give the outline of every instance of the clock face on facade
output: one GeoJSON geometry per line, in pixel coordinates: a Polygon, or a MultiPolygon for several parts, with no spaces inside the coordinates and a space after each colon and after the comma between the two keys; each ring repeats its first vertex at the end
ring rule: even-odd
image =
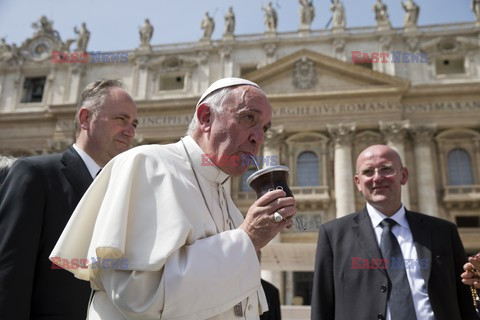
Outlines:
{"type": "Polygon", "coordinates": [[[50,39],[46,38],[38,38],[33,40],[32,40],[30,44],[28,46],[28,51],[31,58],[32,59],[38,61],[44,60],[50,57],[51,52],[53,47],[53,44],[50,39]]]}

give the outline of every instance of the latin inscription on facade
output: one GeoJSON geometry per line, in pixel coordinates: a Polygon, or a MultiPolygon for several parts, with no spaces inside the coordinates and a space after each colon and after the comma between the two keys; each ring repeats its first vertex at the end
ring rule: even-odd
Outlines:
{"type": "Polygon", "coordinates": [[[192,115],[165,115],[163,116],[157,116],[141,117],[137,120],[139,120],[139,127],[148,127],[169,126],[176,125],[180,126],[181,125],[187,126],[190,122],[192,118],[192,115]]]}
{"type": "Polygon", "coordinates": [[[469,112],[480,111],[480,101],[440,101],[438,102],[430,102],[424,103],[406,104],[405,109],[406,113],[419,113],[442,112],[469,112]]]}
{"type": "Polygon", "coordinates": [[[367,113],[374,112],[397,112],[401,111],[401,104],[397,102],[369,102],[367,103],[337,104],[306,105],[300,106],[284,106],[277,108],[274,107],[273,114],[280,117],[285,116],[305,116],[314,115],[337,114],[367,113]]]}
{"type": "Polygon", "coordinates": [[[289,106],[274,107],[273,112],[274,116],[278,117],[291,116],[331,115],[340,114],[356,114],[376,112],[401,112],[403,108],[406,113],[423,113],[446,112],[476,112],[480,111],[480,101],[438,101],[440,102],[417,103],[403,105],[398,102],[374,102],[343,104],[323,104],[315,105],[289,106]]]}

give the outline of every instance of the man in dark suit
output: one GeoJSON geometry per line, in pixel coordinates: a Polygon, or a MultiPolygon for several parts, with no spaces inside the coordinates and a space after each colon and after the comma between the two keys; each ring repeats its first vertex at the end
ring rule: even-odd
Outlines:
{"type": "Polygon", "coordinates": [[[313,286],[312,305],[312,319],[316,320],[337,319],[349,319],[454,320],[472,320],[476,318],[468,287],[463,285],[459,276],[466,259],[465,252],[455,225],[445,220],[406,210],[401,202],[401,186],[408,181],[408,171],[403,165],[397,152],[385,145],[374,145],[362,151],[357,159],[355,181],[356,186],[367,201],[366,207],[361,211],[326,223],[320,227],[317,248],[313,286]]]}
{"type": "MultiPolygon", "coordinates": [[[[70,273],[53,265],[49,260],[49,255],[77,204],[101,168],[112,158],[132,146],[137,122],[137,114],[135,102],[122,88],[121,82],[111,80],[103,80],[90,83],[82,93],[75,118],[76,134],[75,144],[71,146],[62,154],[47,155],[20,159],[13,165],[0,189],[0,319],[6,320],[46,319],[85,320],[90,290],[89,283],[72,278],[70,273]]],[[[81,267],[81,262],[73,262],[70,267],[81,267]]]]}
{"type": "Polygon", "coordinates": [[[279,291],[274,285],[262,279],[261,278],[261,283],[267,299],[269,310],[260,315],[260,320],[281,320],[281,307],[279,291]]]}

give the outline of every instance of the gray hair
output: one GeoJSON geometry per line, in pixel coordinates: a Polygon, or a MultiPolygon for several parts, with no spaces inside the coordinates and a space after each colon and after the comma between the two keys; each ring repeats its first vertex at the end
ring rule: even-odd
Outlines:
{"type": "MultiPolygon", "coordinates": [[[[224,103],[231,95],[234,89],[238,87],[238,86],[232,86],[223,88],[213,92],[204,99],[201,104],[206,103],[209,107],[213,114],[216,115],[223,111],[224,111],[224,103]]],[[[186,134],[192,136],[194,132],[198,125],[198,122],[196,110],[190,123],[186,134]]]]}
{"type": "Polygon", "coordinates": [[[81,94],[81,98],[79,102],[77,107],[77,111],[75,117],[75,131],[77,135],[80,131],[79,120],[78,121],[79,112],[81,108],[85,108],[91,111],[94,115],[98,115],[104,104],[112,88],[124,88],[123,84],[119,81],[115,80],[99,80],[90,83],[87,85],[81,94]]]}

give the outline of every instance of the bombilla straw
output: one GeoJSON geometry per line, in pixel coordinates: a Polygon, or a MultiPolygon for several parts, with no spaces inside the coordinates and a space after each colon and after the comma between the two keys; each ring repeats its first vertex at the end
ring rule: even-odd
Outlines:
{"type": "Polygon", "coordinates": [[[256,166],[258,172],[259,169],[260,170],[259,166],[255,158],[252,154],[248,154],[251,159],[252,159],[256,166]]]}
{"type": "MultiPolygon", "coordinates": [[[[290,218],[298,230],[303,231],[304,231],[307,229],[303,222],[303,220],[301,217],[297,216],[294,216],[290,218]]],[[[255,164],[258,172],[258,170],[260,170],[259,166],[255,158],[252,154],[248,154],[255,164]]]]}

